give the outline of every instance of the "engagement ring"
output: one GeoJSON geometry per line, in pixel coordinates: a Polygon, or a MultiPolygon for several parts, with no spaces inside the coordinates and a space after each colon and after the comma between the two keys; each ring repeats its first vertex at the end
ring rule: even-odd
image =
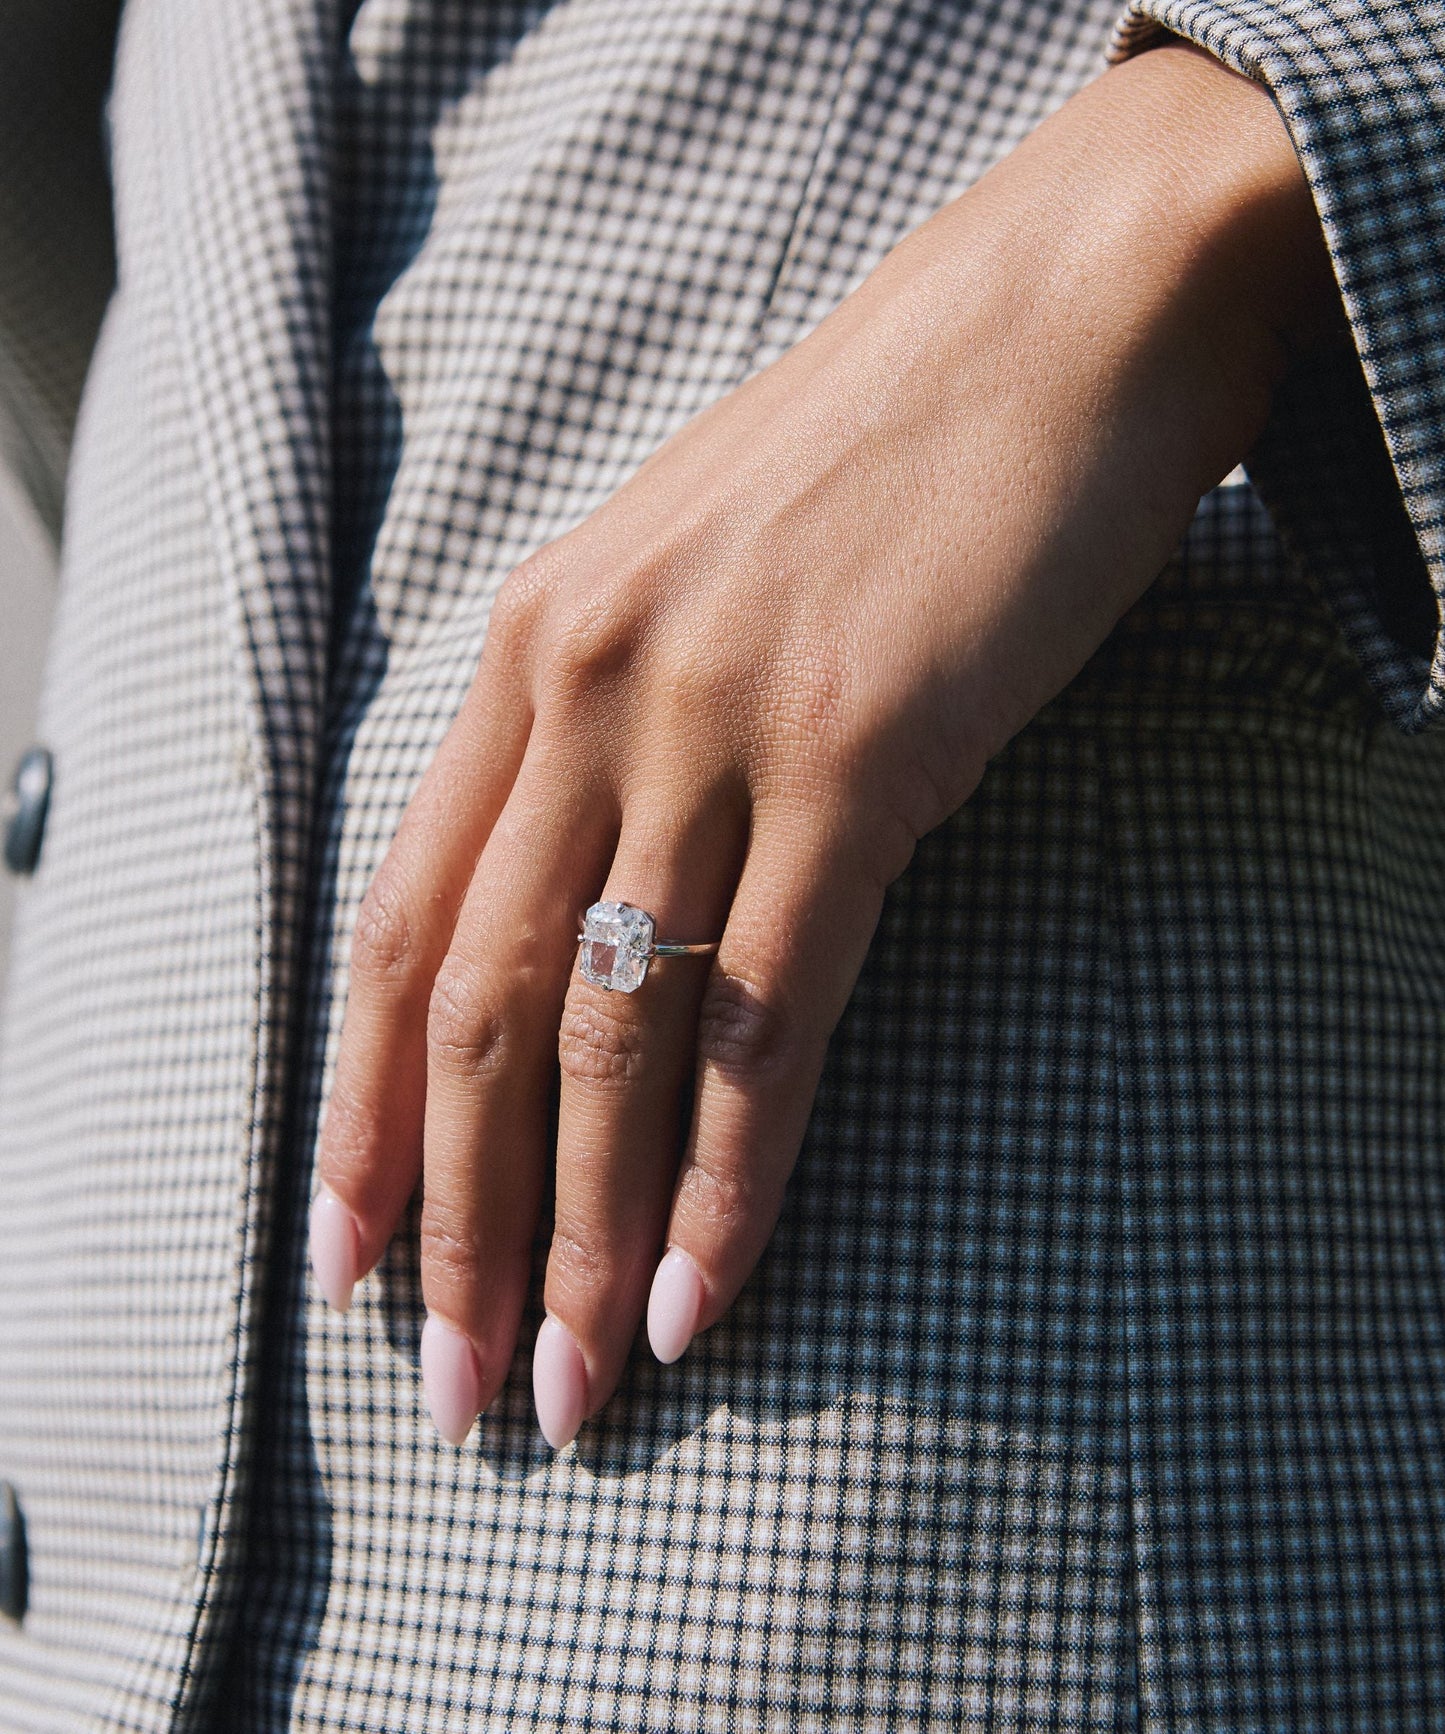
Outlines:
{"type": "Polygon", "coordinates": [[[583,930],[578,936],[581,947],[580,967],[585,980],[605,990],[632,992],[641,986],[653,958],[671,956],[695,956],[716,954],[720,942],[684,944],[655,941],[655,918],[646,911],[623,902],[603,901],[593,904],[583,916],[583,930]]]}

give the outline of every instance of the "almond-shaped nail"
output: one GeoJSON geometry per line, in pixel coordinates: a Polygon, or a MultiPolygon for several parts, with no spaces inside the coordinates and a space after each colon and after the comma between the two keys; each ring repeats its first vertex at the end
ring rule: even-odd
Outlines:
{"type": "Polygon", "coordinates": [[[450,1443],[459,1446],[465,1441],[481,1409],[481,1370],[476,1352],[467,1338],[438,1317],[430,1315],[424,1324],[419,1348],[424,1393],[437,1431],[450,1443]]]}
{"type": "Polygon", "coordinates": [[[679,1248],[672,1248],[663,1256],[654,1278],[648,1306],[647,1322],[649,1341],[657,1359],[664,1364],[674,1363],[684,1352],[695,1334],[705,1296],[702,1277],[692,1259],[679,1248]]]}
{"type": "Polygon", "coordinates": [[[354,1287],[360,1275],[360,1234],[356,1219],[334,1194],[323,1187],[312,1201],[309,1220],[309,1254],[319,1289],[330,1306],[343,1314],[348,1310],[354,1287]]]}
{"type": "Polygon", "coordinates": [[[541,1431],[554,1450],[560,1451],[574,1438],[585,1417],[587,1400],[587,1375],[580,1347],[565,1326],[549,1315],[540,1327],[534,1348],[533,1371],[534,1400],[541,1431]]]}

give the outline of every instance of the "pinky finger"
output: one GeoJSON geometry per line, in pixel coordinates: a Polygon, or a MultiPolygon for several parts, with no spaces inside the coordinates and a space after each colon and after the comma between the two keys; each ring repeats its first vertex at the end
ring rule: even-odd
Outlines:
{"type": "Polygon", "coordinates": [[[829,838],[817,834],[800,842],[797,825],[780,821],[756,833],[699,1014],[696,1098],[692,1125],[672,1204],[666,1250],[653,1281],[648,1311],[649,1340],[658,1359],[668,1363],[681,1356],[694,1334],[715,1322],[737,1297],[773,1232],[808,1121],[830,1036],[854,986],[882,907],[882,893],[829,838]]]}

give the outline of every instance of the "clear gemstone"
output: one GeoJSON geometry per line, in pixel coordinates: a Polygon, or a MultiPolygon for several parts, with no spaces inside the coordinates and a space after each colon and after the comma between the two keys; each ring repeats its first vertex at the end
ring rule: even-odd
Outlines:
{"type": "Polygon", "coordinates": [[[654,921],[645,911],[621,902],[598,902],[587,910],[584,920],[581,954],[581,973],[587,981],[602,988],[628,992],[635,991],[645,979],[654,938],[654,921]]]}

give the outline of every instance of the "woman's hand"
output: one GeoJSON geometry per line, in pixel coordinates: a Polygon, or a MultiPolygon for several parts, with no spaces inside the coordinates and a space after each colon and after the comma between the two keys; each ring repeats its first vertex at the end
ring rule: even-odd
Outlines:
{"type": "Polygon", "coordinates": [[[905,241],[813,335],[674,436],[602,510],[519,567],[500,591],[476,682],[415,797],[362,908],[354,941],[349,1004],[321,1144],[311,1246],[324,1293],[338,1307],[379,1257],[423,1173],[424,1378],[437,1426],[458,1442],[501,1385],[512,1359],[548,1171],[548,1095],[561,1052],[555,1223],[533,1373],[542,1431],[560,1447],[614,1389],[647,1301],[653,1349],[669,1361],[730,1306],[772,1232],[832,1031],[854,984],[888,887],[923,836],[967,800],[991,755],[1069,681],[1170,555],[1203,493],[1235,463],[1261,428],[1287,344],[1329,305],[1333,288],[1304,180],[1268,96],[1189,48],[1170,45],[1108,72],[970,191],[905,241]],[[659,961],[635,995],[591,987],[575,969],[579,911],[601,896],[643,906],[668,940],[722,940],[717,958],[659,961]]]}

